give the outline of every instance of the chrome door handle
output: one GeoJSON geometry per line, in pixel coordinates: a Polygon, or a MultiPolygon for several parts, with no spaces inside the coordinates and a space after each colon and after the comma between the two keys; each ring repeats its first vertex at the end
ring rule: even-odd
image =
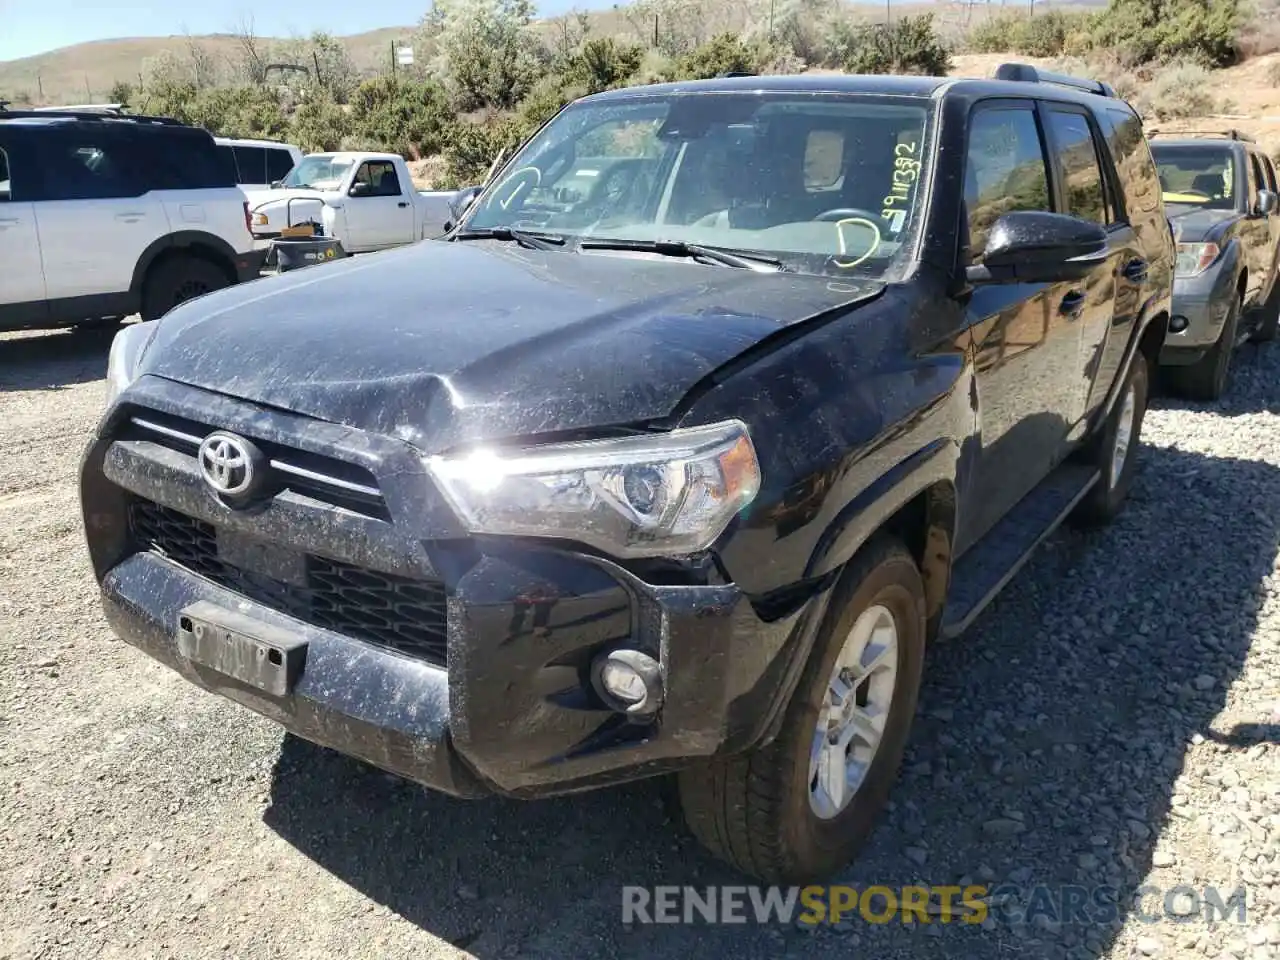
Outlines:
{"type": "Polygon", "coordinates": [[[126,213],[119,213],[115,216],[117,220],[130,223],[136,222],[145,218],[145,213],[131,212],[126,213]]]}

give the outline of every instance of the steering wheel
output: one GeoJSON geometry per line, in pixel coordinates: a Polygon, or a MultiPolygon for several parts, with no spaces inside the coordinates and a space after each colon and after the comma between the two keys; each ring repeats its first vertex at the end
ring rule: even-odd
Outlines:
{"type": "Polygon", "coordinates": [[[847,207],[849,208],[834,208],[826,211],[814,217],[813,220],[824,222],[832,221],[836,222],[848,219],[860,219],[869,220],[877,224],[884,224],[884,219],[879,213],[875,213],[859,208],[847,207]]]}

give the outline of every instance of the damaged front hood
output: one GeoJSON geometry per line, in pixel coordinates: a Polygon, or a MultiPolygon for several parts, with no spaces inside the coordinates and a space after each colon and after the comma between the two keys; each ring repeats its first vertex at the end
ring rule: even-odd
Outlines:
{"type": "Polygon", "coordinates": [[[574,431],[655,420],[670,415],[692,387],[722,365],[788,326],[876,297],[884,284],[703,265],[683,260],[532,250],[484,241],[463,243],[427,241],[407,248],[321,265],[231,288],[181,305],[162,320],[138,371],[282,409],[404,439],[430,452],[480,440],[574,431]]]}

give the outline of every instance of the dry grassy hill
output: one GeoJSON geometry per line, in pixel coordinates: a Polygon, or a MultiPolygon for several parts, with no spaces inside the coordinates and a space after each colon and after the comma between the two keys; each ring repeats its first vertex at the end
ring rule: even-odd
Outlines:
{"type": "MultiPolygon", "coordinates": [[[[217,35],[108,39],[80,44],[21,59],[0,62],[0,96],[15,100],[24,95],[40,103],[57,104],[99,101],[105,99],[114,82],[121,81],[136,85],[147,61],[168,51],[182,56],[194,39],[220,64],[230,64],[236,59],[238,39],[233,35],[217,35]]],[[[411,38],[417,28],[407,24],[341,37],[357,69],[364,74],[388,70],[392,41],[411,38]]],[[[894,17],[932,11],[944,36],[957,37],[967,25],[992,12],[1009,9],[997,3],[975,4],[942,0],[935,2],[892,3],[894,17]]],[[[624,4],[618,8],[590,13],[591,33],[597,36],[624,36],[641,40],[624,4]]],[[[742,28],[748,15],[744,4],[732,5],[721,26],[733,30],[742,28]]],[[[885,8],[881,2],[852,4],[858,14],[871,21],[884,20],[885,8]]],[[[1056,0],[1054,9],[1095,6],[1106,0],[1056,0]]],[[[552,36],[557,30],[557,18],[539,22],[541,30],[552,36]]]]}

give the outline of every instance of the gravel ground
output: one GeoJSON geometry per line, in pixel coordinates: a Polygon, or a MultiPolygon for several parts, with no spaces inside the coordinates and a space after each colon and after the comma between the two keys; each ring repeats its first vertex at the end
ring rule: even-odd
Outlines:
{"type": "Polygon", "coordinates": [[[262,718],[193,688],[110,635],[100,615],[83,548],[76,498],[77,462],[102,400],[107,335],[65,332],[0,338],[0,915],[0,957],[613,957],[686,960],[689,956],[939,958],[1194,956],[1280,959],[1280,514],[1280,347],[1244,349],[1230,398],[1209,411],[1161,400],[1147,418],[1139,480],[1120,522],[1103,534],[1057,534],[964,639],[932,651],[918,726],[894,808],[847,879],[862,884],[948,883],[1118,885],[1245,887],[1247,922],[1145,922],[1127,907],[1110,923],[1008,923],[993,916],[982,926],[847,923],[814,931],[793,926],[622,926],[621,885],[742,883],[668,823],[658,787],[649,785],[544,803],[453,802],[287,736],[262,718]]]}

